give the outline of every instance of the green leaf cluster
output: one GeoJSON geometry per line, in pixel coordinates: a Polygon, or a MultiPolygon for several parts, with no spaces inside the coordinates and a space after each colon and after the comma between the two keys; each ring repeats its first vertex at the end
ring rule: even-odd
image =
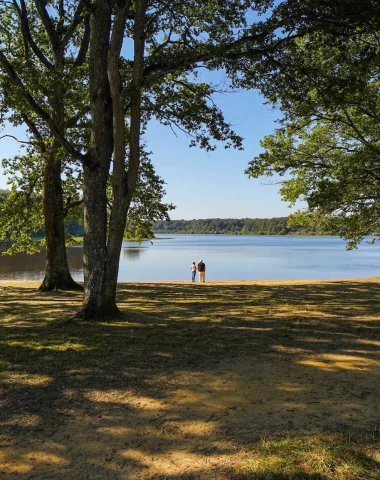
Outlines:
{"type": "Polygon", "coordinates": [[[280,108],[284,116],[281,122],[282,126],[260,143],[264,150],[251,161],[247,170],[248,175],[254,178],[277,175],[282,177],[280,192],[283,199],[293,205],[299,200],[306,202],[307,209],[291,216],[290,224],[321,225],[346,239],[348,248],[355,248],[364,237],[380,230],[380,131],[379,127],[380,111],[380,43],[377,35],[359,34],[343,43],[327,36],[318,34],[297,41],[278,55],[276,67],[269,61],[262,68],[261,86],[269,101],[280,108]]]}

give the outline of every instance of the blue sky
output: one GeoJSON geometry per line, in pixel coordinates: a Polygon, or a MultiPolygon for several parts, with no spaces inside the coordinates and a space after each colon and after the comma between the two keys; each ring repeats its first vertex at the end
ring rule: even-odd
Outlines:
{"type": "MultiPolygon", "coordinates": [[[[259,218],[281,216],[287,216],[291,211],[280,198],[277,185],[267,185],[265,179],[258,180],[248,179],[244,172],[251,158],[260,151],[259,141],[263,136],[272,132],[276,127],[275,120],[281,115],[265,104],[258,92],[238,92],[218,96],[217,100],[223,111],[227,120],[231,122],[238,134],[244,137],[244,152],[231,149],[225,150],[222,145],[214,152],[208,153],[198,148],[189,148],[189,138],[179,132],[177,138],[169,127],[164,127],[155,122],[150,123],[146,136],[147,146],[153,153],[152,159],[156,169],[166,182],[166,201],[174,203],[177,207],[171,214],[171,219],[218,218],[240,218],[244,217],[259,218]]],[[[0,159],[14,155],[19,151],[20,145],[11,138],[2,138],[0,142],[0,159]]],[[[23,128],[12,129],[7,127],[0,135],[7,133],[17,135],[21,139],[25,139],[23,128]]],[[[6,179],[1,169],[0,188],[6,188],[6,179]]]]}
{"type": "Polygon", "coordinates": [[[233,124],[237,133],[244,137],[244,152],[231,149],[225,150],[222,145],[214,152],[208,153],[198,148],[189,148],[189,139],[180,132],[177,139],[169,128],[154,124],[150,125],[146,137],[149,148],[153,151],[153,161],[157,171],[166,181],[167,200],[174,203],[178,208],[171,215],[172,219],[217,218],[240,218],[245,217],[258,218],[286,216],[293,211],[280,198],[277,185],[269,185],[266,179],[249,179],[244,173],[249,161],[260,151],[259,141],[265,135],[273,132],[277,125],[274,121],[281,116],[279,112],[264,104],[263,98],[256,91],[234,93],[217,97],[218,104],[222,109],[227,120],[233,124]]]}

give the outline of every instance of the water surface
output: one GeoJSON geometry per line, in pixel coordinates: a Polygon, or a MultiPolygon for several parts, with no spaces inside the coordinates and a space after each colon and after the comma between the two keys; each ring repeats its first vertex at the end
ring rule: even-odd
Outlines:
{"type": "MultiPolygon", "coordinates": [[[[380,274],[380,244],[370,245],[363,241],[358,250],[346,251],[344,241],[337,237],[263,236],[218,235],[158,235],[158,239],[151,243],[147,241],[139,245],[133,242],[124,242],[121,255],[119,281],[130,281],[187,280],[191,278],[190,266],[192,261],[203,259],[207,266],[206,281],[226,280],[293,279],[324,279],[349,277],[354,278],[376,276],[380,274]]],[[[0,279],[27,280],[38,280],[44,277],[44,253],[31,256],[21,254],[13,257],[0,257],[0,279]]],[[[77,280],[83,280],[82,261],[82,246],[68,248],[69,262],[73,277],[77,280]]]]}

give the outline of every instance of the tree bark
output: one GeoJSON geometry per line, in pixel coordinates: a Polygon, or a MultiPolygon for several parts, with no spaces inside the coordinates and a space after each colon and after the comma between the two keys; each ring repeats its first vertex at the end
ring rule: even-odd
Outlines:
{"type": "Polygon", "coordinates": [[[90,21],[90,36],[89,82],[92,125],[90,148],[84,163],[84,297],[82,307],[78,315],[89,320],[101,319],[117,312],[116,298],[108,298],[105,294],[108,268],[107,247],[107,198],[106,191],[113,147],[112,103],[107,72],[107,58],[111,25],[111,2],[107,0],[98,0],[93,3],[90,21]]]}
{"type": "Polygon", "coordinates": [[[121,82],[118,67],[126,16],[128,12],[130,1],[125,2],[124,6],[116,13],[108,64],[108,69],[113,105],[114,151],[114,161],[112,182],[113,188],[113,200],[107,248],[108,256],[108,277],[105,294],[108,303],[115,303],[120,255],[129,208],[137,182],[140,160],[141,92],[144,68],[145,26],[145,14],[147,6],[147,0],[139,0],[136,7],[134,30],[134,71],[131,95],[131,106],[128,173],[126,168],[124,104],[120,92],[121,82]]]}
{"type": "Polygon", "coordinates": [[[75,282],[71,276],[68,265],[64,229],[64,213],[61,178],[61,161],[57,158],[57,154],[60,144],[54,137],[53,139],[46,158],[44,172],[44,183],[43,206],[45,224],[46,244],[46,257],[45,276],[43,281],[39,288],[40,291],[63,290],[81,290],[84,288],[75,282]]]}
{"type": "MultiPolygon", "coordinates": [[[[75,282],[72,278],[68,266],[65,237],[64,228],[64,218],[63,193],[61,175],[61,161],[59,157],[59,150],[62,144],[54,134],[46,157],[44,171],[44,185],[43,206],[45,226],[46,244],[46,256],[45,277],[39,289],[41,291],[60,290],[83,290],[83,287],[75,282]]],[[[61,131],[64,132],[64,90],[60,81],[55,80],[54,93],[54,104],[53,120],[61,131]]],[[[55,50],[55,63],[54,68],[58,70],[63,67],[64,59],[64,50],[59,44],[55,50]]]]}
{"type": "Polygon", "coordinates": [[[116,292],[121,248],[123,240],[128,210],[129,206],[128,201],[128,189],[126,165],[126,145],[125,130],[124,103],[121,94],[121,81],[119,71],[120,54],[124,35],[126,20],[131,1],[127,0],[122,7],[117,8],[114,19],[114,24],[108,56],[108,75],[113,105],[113,126],[114,138],[112,184],[112,206],[109,223],[109,231],[107,245],[108,267],[108,279],[105,293],[108,303],[113,303],[116,298],[116,292]]]}

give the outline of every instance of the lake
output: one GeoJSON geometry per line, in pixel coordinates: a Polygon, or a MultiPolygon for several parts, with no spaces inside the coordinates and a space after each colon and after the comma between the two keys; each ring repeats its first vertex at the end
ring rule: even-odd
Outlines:
{"type": "MultiPolygon", "coordinates": [[[[145,240],[140,246],[133,242],[124,242],[121,255],[119,281],[152,281],[187,280],[191,279],[190,266],[192,261],[198,263],[201,258],[207,265],[206,281],[229,280],[325,279],[349,277],[354,278],[376,276],[380,275],[380,244],[369,245],[363,241],[358,250],[346,251],[344,242],[340,238],[332,237],[213,235],[157,235],[158,238],[151,243],[145,240]]],[[[0,279],[25,280],[39,280],[43,278],[45,261],[44,253],[31,256],[22,254],[12,257],[4,256],[0,257],[0,279]]],[[[82,246],[68,247],[69,264],[73,277],[77,280],[83,280],[82,261],[82,246]]]]}

